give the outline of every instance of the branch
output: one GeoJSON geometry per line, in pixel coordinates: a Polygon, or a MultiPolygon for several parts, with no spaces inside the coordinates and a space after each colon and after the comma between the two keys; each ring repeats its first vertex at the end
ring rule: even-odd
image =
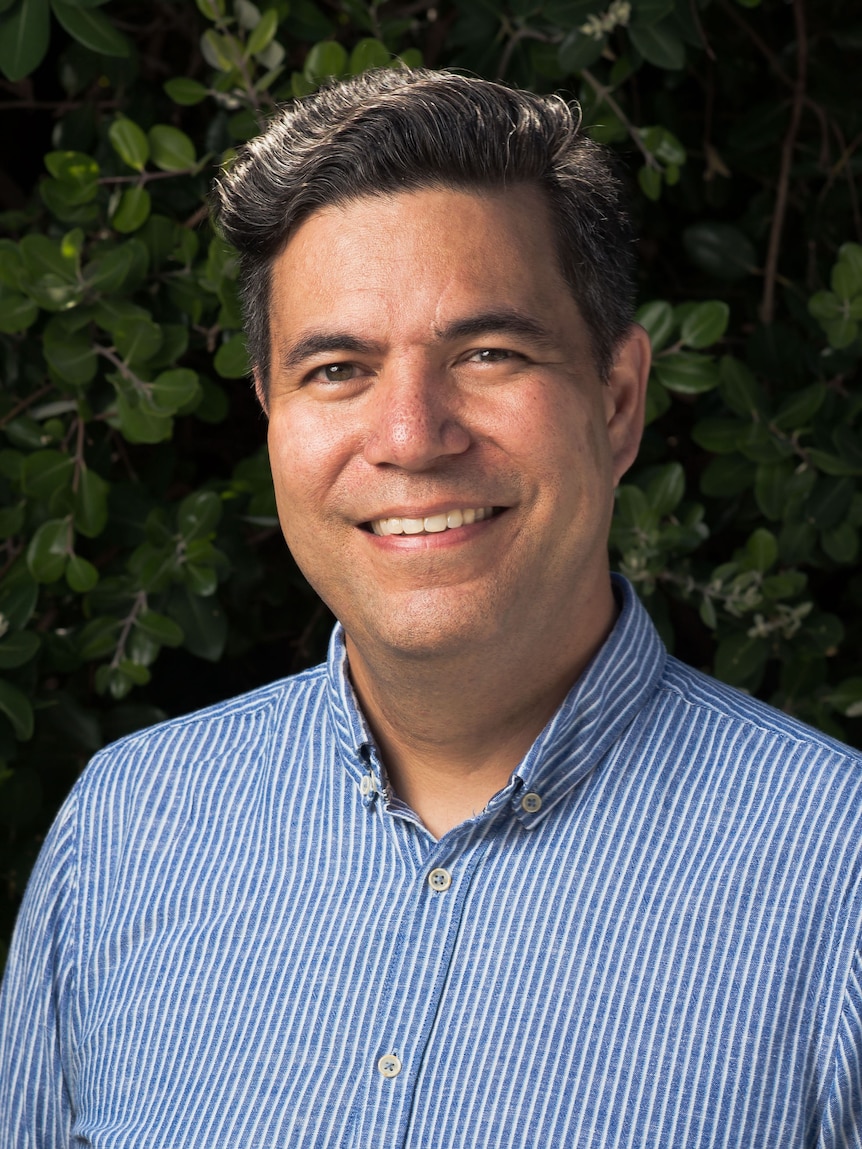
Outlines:
{"type": "Polygon", "coordinates": [[[525,39],[533,39],[544,43],[553,42],[551,37],[527,27],[523,27],[516,30],[507,43],[502,56],[498,70],[497,80],[502,80],[510,62],[516,46],[525,39]]]}
{"type": "Polygon", "coordinates": [[[624,112],[619,104],[613,97],[610,90],[606,87],[586,68],[581,71],[582,77],[600,98],[600,102],[605,102],[619,119],[626,129],[629,135],[643,156],[647,166],[657,170],[661,170],[660,166],[654,157],[645,146],[638,130],[624,112]]]}
{"type": "Polygon", "coordinates": [[[0,419],[0,428],[4,427],[34,403],[54,389],[53,384],[47,384],[17,404],[0,419]]]}
{"type": "Polygon", "coordinates": [[[807,73],[808,51],[804,5],[804,0],[794,0],[793,6],[796,31],[797,59],[797,69],[790,123],[783,143],[777,192],[770,233],[764,272],[764,288],[760,311],[761,322],[768,325],[773,321],[774,315],[776,279],[782,234],[786,215],[793,158],[805,95],[807,73]]]}

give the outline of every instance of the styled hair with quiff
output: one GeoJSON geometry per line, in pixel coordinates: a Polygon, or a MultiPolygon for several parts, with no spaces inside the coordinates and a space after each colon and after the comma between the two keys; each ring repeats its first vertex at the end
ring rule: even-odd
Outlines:
{"type": "Polygon", "coordinates": [[[216,182],[216,220],[223,235],[239,251],[240,280],[250,357],[265,392],[270,372],[269,303],[272,264],[298,226],[318,209],[359,198],[433,187],[495,192],[520,183],[538,186],[546,196],[556,234],[560,270],[589,329],[597,371],[605,380],[633,316],[634,237],[621,186],[607,151],[580,132],[580,109],[558,96],[542,96],[473,77],[421,69],[392,68],[373,71],[328,86],[281,109],[262,134],[244,146],[234,164],[216,182]]]}

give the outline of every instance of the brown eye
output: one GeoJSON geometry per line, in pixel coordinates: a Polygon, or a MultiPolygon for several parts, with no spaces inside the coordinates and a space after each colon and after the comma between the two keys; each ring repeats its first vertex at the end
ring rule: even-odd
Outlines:
{"type": "Polygon", "coordinates": [[[319,374],[324,381],[334,383],[347,381],[354,377],[355,371],[354,365],[346,363],[328,364],[320,370],[319,374]]]}

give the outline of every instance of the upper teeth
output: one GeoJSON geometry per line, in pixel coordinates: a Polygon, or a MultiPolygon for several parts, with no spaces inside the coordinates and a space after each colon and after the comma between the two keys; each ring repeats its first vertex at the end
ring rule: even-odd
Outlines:
{"type": "Polygon", "coordinates": [[[391,535],[400,534],[417,535],[423,533],[440,533],[449,529],[471,524],[492,517],[493,507],[458,509],[420,518],[394,517],[375,520],[370,523],[373,532],[378,535],[391,535]]]}

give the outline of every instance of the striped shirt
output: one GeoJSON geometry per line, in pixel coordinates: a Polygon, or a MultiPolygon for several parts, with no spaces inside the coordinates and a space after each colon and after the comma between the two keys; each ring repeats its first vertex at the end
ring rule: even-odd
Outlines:
{"type": "Polygon", "coordinates": [[[0,1007],[0,1142],[3,1149],[228,1149],[596,1147],[826,1147],[862,1144],[861,761],[853,751],[669,658],[631,588],[617,582],[624,607],[614,631],[502,790],[481,813],[435,841],[409,809],[388,794],[373,743],[348,682],[342,633],[336,629],[327,665],[126,739],[99,753],[77,784],[45,844],[21,913],[0,1007]]]}

